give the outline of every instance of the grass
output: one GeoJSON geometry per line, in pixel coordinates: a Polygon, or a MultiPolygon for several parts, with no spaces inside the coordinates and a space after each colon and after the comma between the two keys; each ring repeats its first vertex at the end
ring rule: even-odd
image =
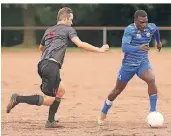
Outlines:
{"type": "Polygon", "coordinates": [[[29,47],[25,47],[21,44],[19,45],[18,45],[11,47],[1,47],[1,52],[15,52],[28,51],[38,51],[38,45],[32,46],[28,48],[29,47]]]}
{"type": "MultiPolygon", "coordinates": [[[[29,47],[22,47],[18,46],[16,47],[1,47],[1,52],[23,52],[36,51],[34,52],[39,51],[38,46],[32,47],[27,48],[29,47]]],[[[67,50],[67,52],[84,52],[82,49],[74,47],[68,47],[67,50]]]]}
{"type": "MultiPolygon", "coordinates": [[[[18,46],[10,47],[1,47],[1,52],[22,52],[20,51],[25,52],[25,51],[27,52],[32,51],[36,51],[34,52],[39,51],[38,49],[38,45],[33,46],[29,47],[25,47],[22,45],[16,45],[18,46]]],[[[77,47],[68,47],[67,50],[67,52],[85,52],[84,50],[77,47]]],[[[121,51],[121,48],[119,47],[110,47],[109,53],[110,52],[120,51],[119,50],[121,51]]],[[[163,47],[162,50],[167,51],[171,51],[171,47],[163,47]]],[[[153,48],[155,47],[151,48],[153,50],[156,48],[153,48]]]]}

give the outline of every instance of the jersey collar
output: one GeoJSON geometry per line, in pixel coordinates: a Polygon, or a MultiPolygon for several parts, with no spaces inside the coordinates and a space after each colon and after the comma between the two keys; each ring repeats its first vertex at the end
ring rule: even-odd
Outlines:
{"type": "MultiPolygon", "coordinates": [[[[135,23],[134,22],[134,27],[138,30],[136,31],[141,31],[139,30],[138,29],[135,23]]],[[[147,28],[146,30],[147,26],[146,28],[145,28],[143,32],[147,31],[147,28]]]]}

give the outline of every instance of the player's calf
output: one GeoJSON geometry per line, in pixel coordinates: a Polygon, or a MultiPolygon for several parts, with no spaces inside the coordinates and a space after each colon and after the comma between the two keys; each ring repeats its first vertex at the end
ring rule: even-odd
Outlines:
{"type": "Polygon", "coordinates": [[[101,112],[106,115],[107,115],[108,111],[111,107],[113,102],[116,98],[123,90],[124,89],[114,88],[110,93],[108,96],[109,97],[105,100],[104,105],[101,112]]]}
{"type": "Polygon", "coordinates": [[[108,100],[113,101],[114,101],[119,94],[124,90],[119,88],[114,88],[110,93],[108,96],[108,100]]]}
{"type": "Polygon", "coordinates": [[[150,95],[157,94],[157,87],[155,82],[155,78],[154,77],[150,77],[148,78],[147,78],[146,82],[148,86],[148,94],[150,95]]]}
{"type": "Polygon", "coordinates": [[[17,105],[20,103],[26,103],[31,105],[35,105],[39,106],[43,104],[44,99],[43,96],[39,95],[24,96],[21,96],[15,93],[13,94],[12,95],[10,101],[7,107],[7,112],[8,114],[11,110],[12,109],[17,105]]]}
{"type": "Polygon", "coordinates": [[[54,102],[52,104],[51,106],[50,104],[49,111],[48,121],[52,123],[53,122],[55,121],[55,115],[57,111],[61,101],[61,98],[55,98],[54,102]]]}
{"type": "Polygon", "coordinates": [[[148,90],[150,105],[150,112],[152,112],[156,111],[156,106],[158,97],[157,94],[157,87],[155,81],[155,77],[151,69],[147,69],[149,70],[145,70],[141,75],[141,79],[145,81],[146,82],[148,86],[148,90]]]}
{"type": "Polygon", "coordinates": [[[109,97],[105,100],[104,105],[101,112],[106,115],[107,115],[108,110],[110,109],[114,100],[123,90],[122,89],[114,88],[110,93],[108,96],[109,97]]]}
{"type": "Polygon", "coordinates": [[[152,112],[156,111],[156,106],[158,97],[157,92],[157,87],[155,83],[155,79],[153,75],[152,77],[149,77],[146,81],[146,82],[148,86],[148,91],[150,103],[150,112],[152,112]]]}
{"type": "Polygon", "coordinates": [[[123,91],[119,89],[114,88],[116,89],[113,89],[110,93],[108,97],[105,101],[102,109],[99,116],[98,117],[98,123],[99,125],[103,125],[104,124],[104,120],[106,119],[107,114],[109,110],[112,106],[113,100],[123,91]]]}

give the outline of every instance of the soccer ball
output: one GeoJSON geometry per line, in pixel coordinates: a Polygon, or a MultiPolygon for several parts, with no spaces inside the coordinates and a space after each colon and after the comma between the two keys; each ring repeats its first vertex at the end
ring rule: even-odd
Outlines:
{"type": "Polygon", "coordinates": [[[150,127],[161,127],[162,126],[164,122],[164,118],[162,114],[159,112],[150,112],[147,117],[146,120],[146,121],[150,127]]]}

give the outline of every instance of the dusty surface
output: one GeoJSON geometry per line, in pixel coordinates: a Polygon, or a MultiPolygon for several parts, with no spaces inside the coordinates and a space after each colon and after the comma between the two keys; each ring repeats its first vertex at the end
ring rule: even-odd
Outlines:
{"type": "Polygon", "coordinates": [[[42,106],[40,107],[21,104],[12,110],[10,114],[6,114],[6,106],[12,93],[16,92],[23,95],[40,94],[39,85],[41,81],[37,73],[37,63],[39,60],[40,53],[36,52],[2,52],[2,80],[1,84],[2,88],[2,106],[2,119],[2,136],[13,136],[81,136],[105,136],[109,135],[114,136],[171,136],[171,82],[170,78],[171,76],[170,72],[171,68],[171,51],[164,51],[160,53],[156,51],[150,51],[151,63],[156,74],[156,81],[158,86],[159,92],[158,110],[162,112],[165,118],[165,123],[162,129],[151,129],[144,121],[148,113],[149,105],[147,90],[147,85],[135,76],[128,85],[124,92],[118,97],[114,103],[112,108],[109,113],[105,126],[99,127],[96,121],[97,116],[109,91],[114,87],[117,74],[120,67],[123,54],[119,51],[114,51],[103,54],[97,54],[82,52],[68,52],[66,56],[61,76],[66,86],[67,91],[61,104],[58,114],[56,118],[60,120],[60,124],[64,125],[64,128],[54,129],[45,129],[44,125],[46,121],[48,113],[48,107],[42,106]]]}

